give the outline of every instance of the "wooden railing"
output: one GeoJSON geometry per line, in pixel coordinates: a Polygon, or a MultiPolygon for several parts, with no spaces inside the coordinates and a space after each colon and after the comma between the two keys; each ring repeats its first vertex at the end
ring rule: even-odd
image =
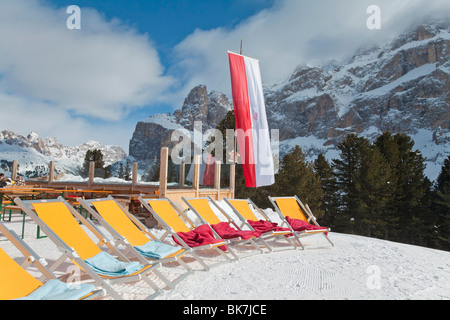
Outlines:
{"type": "MultiPolygon", "coordinates": [[[[211,187],[200,187],[200,156],[195,156],[194,160],[193,177],[192,186],[185,186],[185,164],[180,165],[178,186],[169,186],[168,182],[169,152],[169,148],[162,148],[160,155],[160,173],[159,184],[155,185],[144,183],[139,183],[138,178],[138,163],[133,163],[132,170],[131,182],[127,183],[100,183],[94,181],[94,175],[95,169],[94,162],[90,162],[88,180],[83,182],[59,181],[55,178],[55,164],[53,161],[49,163],[49,173],[45,180],[28,180],[25,184],[43,187],[50,187],[70,190],[83,189],[112,191],[117,194],[121,193],[130,194],[140,193],[145,194],[154,194],[161,198],[165,197],[182,204],[181,197],[200,197],[209,196],[216,200],[220,200],[225,197],[230,198],[234,198],[235,182],[235,165],[230,163],[230,181],[229,186],[225,188],[221,188],[221,162],[216,162],[215,168],[214,185],[211,187]]],[[[14,159],[12,169],[12,179],[15,180],[17,175],[18,162],[14,159]]]]}

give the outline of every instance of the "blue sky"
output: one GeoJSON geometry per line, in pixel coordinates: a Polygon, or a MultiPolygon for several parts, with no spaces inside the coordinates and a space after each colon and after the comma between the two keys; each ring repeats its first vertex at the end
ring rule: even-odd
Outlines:
{"type": "Polygon", "coordinates": [[[240,40],[244,40],[244,54],[260,59],[263,82],[269,84],[286,79],[298,65],[321,65],[333,60],[343,64],[358,47],[387,41],[411,25],[431,15],[450,12],[450,2],[446,0],[242,0],[163,1],[143,0],[96,1],[81,0],[0,0],[0,107],[8,112],[8,117],[0,117],[0,130],[12,130],[24,135],[34,130],[42,137],[56,137],[61,144],[73,146],[93,139],[102,143],[120,145],[128,152],[128,144],[137,122],[156,112],[171,112],[181,107],[184,99],[193,87],[200,84],[207,85],[209,91],[218,90],[230,96],[229,71],[226,51],[239,51],[240,40]],[[374,4],[381,8],[381,30],[369,30],[366,26],[368,6],[374,4]],[[65,11],[70,4],[81,8],[81,30],[69,30],[65,24],[70,15],[65,11]]]}

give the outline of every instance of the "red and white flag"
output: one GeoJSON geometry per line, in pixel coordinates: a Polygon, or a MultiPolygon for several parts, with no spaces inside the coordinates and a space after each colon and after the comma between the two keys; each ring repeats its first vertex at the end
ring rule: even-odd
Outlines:
{"type": "Polygon", "coordinates": [[[274,167],[264,100],[260,70],[258,60],[230,52],[228,52],[231,77],[232,93],[240,157],[243,165],[244,175],[247,187],[258,187],[271,185],[275,182],[274,177],[274,167]]]}

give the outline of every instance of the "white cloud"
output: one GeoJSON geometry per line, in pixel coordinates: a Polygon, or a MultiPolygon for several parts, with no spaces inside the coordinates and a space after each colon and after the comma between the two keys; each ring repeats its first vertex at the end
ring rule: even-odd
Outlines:
{"type": "Polygon", "coordinates": [[[158,100],[161,93],[173,82],[172,78],[163,75],[164,70],[159,60],[158,54],[146,35],[142,35],[116,21],[106,21],[96,10],[82,7],[81,16],[81,30],[69,30],[66,26],[66,21],[70,15],[66,13],[66,8],[56,9],[45,6],[37,0],[17,1],[0,0],[0,92],[40,102],[39,109],[48,104],[57,113],[69,112],[77,115],[92,116],[107,120],[119,120],[133,109],[158,100]]]}
{"type": "Polygon", "coordinates": [[[260,59],[263,82],[270,84],[276,81],[285,80],[299,64],[320,64],[331,60],[344,61],[357,49],[363,45],[387,40],[403,31],[412,24],[419,22],[430,14],[441,12],[447,14],[450,10],[450,2],[446,0],[338,0],[281,0],[276,2],[272,8],[264,10],[231,29],[219,28],[208,30],[197,30],[174,48],[174,59],[178,61],[170,71],[178,77],[182,76],[184,87],[173,98],[179,104],[191,88],[199,84],[205,84],[211,89],[220,90],[231,96],[227,50],[239,52],[241,38],[244,43],[244,54],[260,59]],[[366,11],[370,5],[378,5],[381,10],[381,30],[369,30],[365,24],[370,15],[366,11]]]}
{"type": "Polygon", "coordinates": [[[128,143],[132,133],[133,127],[121,126],[114,122],[106,122],[99,125],[95,122],[90,122],[82,117],[77,117],[62,109],[49,104],[30,100],[12,95],[0,93],[0,104],[2,112],[0,130],[11,130],[25,136],[32,132],[36,132],[43,138],[56,138],[58,142],[68,146],[73,146],[78,145],[89,140],[97,140],[104,144],[118,145],[123,147],[126,152],[128,152],[128,143]]]}

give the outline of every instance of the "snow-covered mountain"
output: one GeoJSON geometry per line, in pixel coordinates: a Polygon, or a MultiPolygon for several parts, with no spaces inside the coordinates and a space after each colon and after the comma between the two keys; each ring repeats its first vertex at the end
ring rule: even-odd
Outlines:
{"type": "MultiPolygon", "coordinates": [[[[282,82],[264,86],[265,97],[269,127],[279,130],[280,156],[298,144],[311,161],[321,152],[330,160],[339,156],[336,147],[349,133],[355,133],[373,140],[383,132],[406,133],[416,142],[415,146],[426,158],[426,175],[433,181],[438,175],[444,160],[450,153],[450,23],[421,25],[411,29],[384,46],[361,49],[354,53],[352,59],[343,65],[329,64],[322,66],[298,66],[289,78],[282,82]]],[[[130,144],[130,153],[140,159],[158,158],[160,146],[170,146],[170,134],[174,129],[182,127],[191,130],[193,121],[206,119],[207,105],[212,101],[204,86],[199,86],[190,93],[182,109],[173,115],[155,115],[138,124],[130,144]]],[[[224,111],[232,109],[232,103],[225,95],[215,92],[214,107],[224,111]]],[[[218,122],[218,112],[217,117],[210,125],[218,122]]]]}
{"type": "Polygon", "coordinates": [[[415,147],[427,158],[427,175],[432,179],[436,178],[445,158],[450,154],[450,24],[439,25],[422,25],[412,29],[383,46],[358,51],[348,63],[342,66],[328,65],[322,67],[298,66],[288,80],[265,88],[267,110],[270,127],[279,129],[282,142],[282,152],[297,143],[308,153],[315,156],[319,151],[331,158],[336,157],[335,145],[341,141],[349,133],[357,133],[372,140],[384,132],[402,132],[411,136],[416,143],[415,147]]]}
{"type": "Polygon", "coordinates": [[[109,165],[121,160],[127,155],[121,147],[112,145],[104,146],[96,141],[88,141],[78,146],[72,147],[64,146],[58,142],[56,138],[47,138],[43,139],[36,133],[32,132],[26,137],[10,131],[5,130],[0,133],[0,156],[1,170],[7,175],[11,169],[12,161],[17,160],[19,165],[18,172],[20,175],[31,178],[48,175],[48,168],[50,161],[54,161],[56,173],[72,174],[77,175],[80,167],[83,163],[86,151],[96,149],[100,149],[104,157],[105,165],[109,165]]]}

